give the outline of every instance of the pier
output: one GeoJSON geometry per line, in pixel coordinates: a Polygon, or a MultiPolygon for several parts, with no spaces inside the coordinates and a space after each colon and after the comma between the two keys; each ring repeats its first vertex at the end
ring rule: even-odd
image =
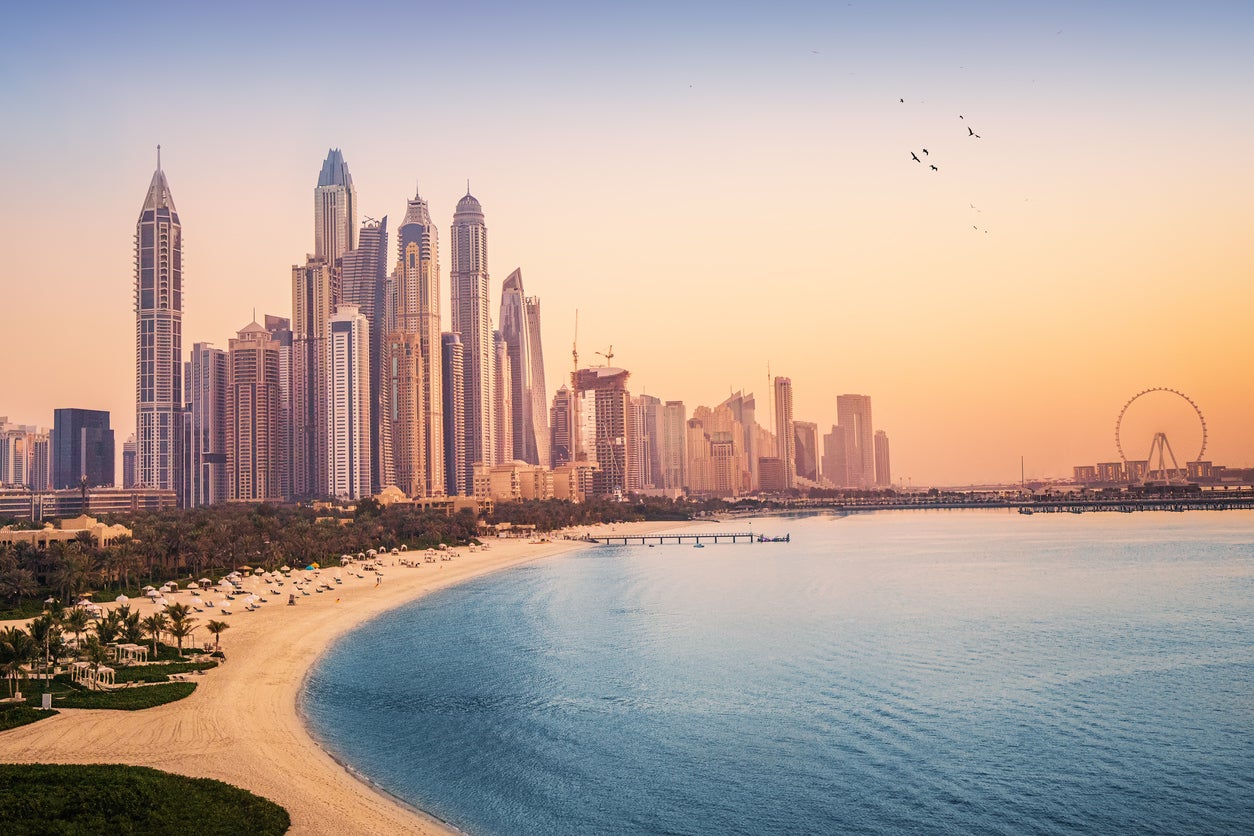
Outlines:
{"type": "Polygon", "coordinates": [[[589,536],[589,540],[607,545],[665,545],[669,544],[680,545],[687,543],[696,544],[728,542],[733,543],[743,542],[752,543],[757,541],[758,536],[751,532],[727,533],[726,532],[710,533],[651,534],[647,535],[607,535],[589,536]]]}

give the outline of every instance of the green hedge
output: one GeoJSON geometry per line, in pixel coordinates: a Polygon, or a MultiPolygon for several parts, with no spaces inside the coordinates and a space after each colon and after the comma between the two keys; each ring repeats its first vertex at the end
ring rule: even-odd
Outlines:
{"type": "Polygon", "coordinates": [[[0,765],[0,821],[8,836],[73,836],[104,833],[147,834],[195,833],[213,836],[217,834],[283,834],[290,828],[290,816],[278,804],[217,780],[187,778],[144,767],[113,765],[0,765]]]}
{"type": "MultiPolygon", "coordinates": [[[[82,708],[93,709],[138,710],[153,707],[182,699],[190,695],[196,689],[196,683],[186,682],[171,682],[111,691],[64,690],[59,688],[54,692],[53,705],[57,708],[82,708]]],[[[27,696],[28,705],[40,705],[41,696],[38,692],[27,696]]]]}
{"type": "Polygon", "coordinates": [[[136,666],[116,669],[115,676],[115,682],[119,684],[129,682],[166,682],[170,674],[190,673],[195,671],[212,669],[217,666],[217,662],[196,663],[192,662],[177,663],[136,666]]]}
{"type": "Polygon", "coordinates": [[[12,704],[0,709],[0,732],[32,723],[59,713],[57,711],[37,709],[25,704],[12,704]]]}

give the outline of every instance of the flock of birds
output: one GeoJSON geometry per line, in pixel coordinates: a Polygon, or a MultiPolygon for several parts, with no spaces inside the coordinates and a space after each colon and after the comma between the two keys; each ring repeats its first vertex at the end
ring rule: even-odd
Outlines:
{"type": "MultiPolygon", "coordinates": [[[[920,149],[924,157],[929,158],[927,164],[931,171],[938,172],[939,170],[938,166],[930,161],[930,154],[928,148],[924,147],[920,149]]],[[[970,125],[966,125],[969,139],[981,139],[980,134],[976,133],[970,125]]],[[[925,161],[916,152],[912,150],[909,155],[913,161],[922,165],[925,161]]],[[[987,234],[988,230],[972,225],[972,228],[987,234]]],[[[965,123],[965,118],[963,114],[958,114],[958,118],[965,123]]],[[[973,204],[970,204],[972,210],[979,211],[973,204]]],[[[900,98],[898,102],[905,103],[905,98],[900,98]]]]}

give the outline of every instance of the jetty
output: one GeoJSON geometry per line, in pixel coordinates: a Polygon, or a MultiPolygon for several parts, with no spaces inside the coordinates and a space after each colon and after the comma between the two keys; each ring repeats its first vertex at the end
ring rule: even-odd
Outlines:
{"type": "MultiPolygon", "coordinates": [[[[644,535],[604,535],[588,536],[588,540],[606,545],[672,545],[718,543],[722,542],[739,543],[749,543],[758,542],[760,535],[756,535],[752,532],[738,532],[734,533],[719,532],[711,533],[648,534],[644,535]]],[[[762,542],[787,541],[783,538],[764,538],[762,542]]]]}

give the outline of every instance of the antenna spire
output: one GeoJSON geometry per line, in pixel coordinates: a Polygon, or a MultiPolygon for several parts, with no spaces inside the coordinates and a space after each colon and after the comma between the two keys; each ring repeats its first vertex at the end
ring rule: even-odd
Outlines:
{"type": "Polygon", "coordinates": [[[466,193],[469,197],[470,193],[470,181],[468,177],[467,180],[467,191],[466,193]]]}
{"type": "Polygon", "coordinates": [[[160,171],[161,169],[161,147],[159,143],[156,147],[157,155],[157,170],[160,171]]]}

